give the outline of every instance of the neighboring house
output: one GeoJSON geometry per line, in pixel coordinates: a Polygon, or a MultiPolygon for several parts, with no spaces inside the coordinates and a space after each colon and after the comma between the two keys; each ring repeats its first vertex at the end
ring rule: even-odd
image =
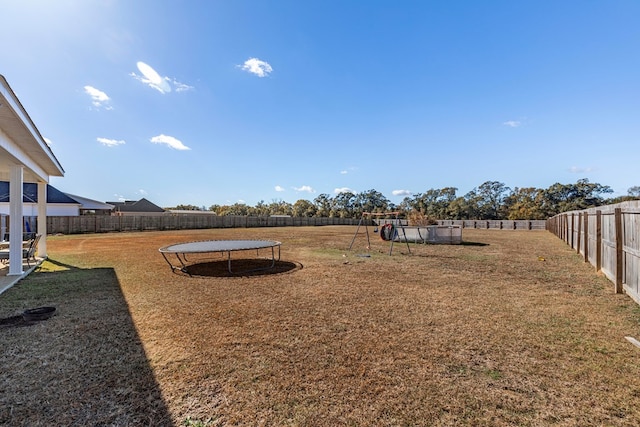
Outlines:
{"type": "Polygon", "coordinates": [[[80,215],[111,215],[114,208],[114,205],[97,201],[80,196],[74,195],[67,193],[63,193],[72,199],[80,203],[80,207],[79,212],[80,215]]]}
{"type": "Polygon", "coordinates": [[[112,213],[117,216],[154,215],[164,215],[168,213],[165,210],[144,198],[137,201],[128,201],[106,202],[114,206],[112,213]]]}
{"type": "MultiPolygon", "coordinates": [[[[81,208],[81,203],[46,183],[46,216],[78,216],[81,208]]],[[[38,216],[38,189],[36,183],[29,183],[25,182],[23,185],[23,216],[28,217],[34,217],[38,216]]],[[[10,183],[6,181],[0,181],[0,214],[8,215],[10,211],[9,189],[10,183]]]]}

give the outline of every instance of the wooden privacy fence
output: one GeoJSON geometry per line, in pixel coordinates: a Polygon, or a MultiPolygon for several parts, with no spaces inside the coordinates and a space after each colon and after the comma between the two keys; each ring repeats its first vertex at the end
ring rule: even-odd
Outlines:
{"type": "Polygon", "coordinates": [[[358,220],[349,218],[284,217],[225,216],[207,215],[166,215],[144,216],[116,216],[87,215],[83,216],[47,216],[47,234],[54,234],[58,233],[67,234],[138,231],[222,228],[302,226],[345,225],[357,225],[358,220]]]}
{"type": "Polygon", "coordinates": [[[437,225],[454,226],[459,226],[463,228],[482,229],[520,230],[546,230],[546,220],[439,220],[437,225]]]}
{"type": "Polygon", "coordinates": [[[555,216],[547,220],[547,229],[563,240],[585,258],[584,262],[589,262],[595,266],[596,271],[601,271],[610,280],[614,283],[614,289],[616,293],[626,292],[633,300],[640,304],[640,201],[632,201],[579,211],[566,212],[555,216]]]}

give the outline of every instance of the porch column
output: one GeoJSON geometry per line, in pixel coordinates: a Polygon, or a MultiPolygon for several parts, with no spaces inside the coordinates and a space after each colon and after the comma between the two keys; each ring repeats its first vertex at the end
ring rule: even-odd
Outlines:
{"type": "Polygon", "coordinates": [[[47,184],[39,181],[37,185],[38,199],[37,211],[38,215],[37,220],[37,234],[41,235],[40,239],[38,243],[37,253],[38,257],[47,258],[47,246],[46,242],[47,238],[47,215],[46,211],[47,205],[47,184]]]}
{"type": "Polygon", "coordinates": [[[9,269],[8,276],[23,275],[22,264],[23,209],[23,165],[12,165],[10,168],[10,192],[9,196],[10,200],[10,228],[9,226],[10,240],[9,269]]]}

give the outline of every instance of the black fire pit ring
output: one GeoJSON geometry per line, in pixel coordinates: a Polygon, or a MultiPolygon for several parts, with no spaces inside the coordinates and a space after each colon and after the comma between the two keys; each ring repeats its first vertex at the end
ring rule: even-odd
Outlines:
{"type": "Polygon", "coordinates": [[[54,312],[55,314],[56,307],[42,307],[31,309],[25,310],[22,315],[25,321],[37,321],[46,320],[53,316],[54,312]]]}

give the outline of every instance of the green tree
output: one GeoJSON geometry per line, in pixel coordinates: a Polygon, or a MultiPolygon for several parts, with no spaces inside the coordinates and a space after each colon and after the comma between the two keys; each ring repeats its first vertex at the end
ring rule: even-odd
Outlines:
{"type": "Polygon", "coordinates": [[[590,183],[587,178],[578,180],[576,184],[565,184],[555,183],[544,191],[541,205],[546,217],[550,217],[562,212],[585,209],[600,206],[606,202],[602,194],[607,194],[613,191],[610,187],[595,183],[590,183]]]}
{"type": "Polygon", "coordinates": [[[309,201],[304,199],[300,199],[294,203],[292,208],[293,216],[298,217],[313,217],[316,213],[316,207],[313,203],[309,201]]]}
{"type": "Polygon", "coordinates": [[[223,215],[233,215],[244,216],[248,215],[250,207],[247,204],[243,203],[235,203],[235,204],[228,206],[226,206],[223,215]]]}
{"type": "Polygon", "coordinates": [[[176,210],[188,210],[197,211],[201,210],[201,208],[197,206],[189,204],[180,204],[175,207],[176,210]]]}
{"type": "Polygon", "coordinates": [[[387,212],[390,201],[381,193],[373,189],[371,189],[357,194],[353,200],[354,212],[354,216],[360,216],[364,212],[387,212]]]}
{"type": "Polygon", "coordinates": [[[333,197],[332,216],[344,218],[353,218],[355,213],[354,208],[354,204],[356,196],[353,192],[342,192],[333,197]]]}
{"type": "Polygon", "coordinates": [[[317,196],[313,201],[316,208],[316,216],[321,217],[329,217],[331,212],[332,201],[329,195],[324,193],[317,196]]]}
{"type": "Polygon", "coordinates": [[[279,199],[273,201],[268,205],[269,215],[292,215],[293,212],[292,205],[289,203],[279,199]]]}
{"type": "Polygon", "coordinates": [[[628,189],[628,196],[633,197],[637,199],[640,199],[640,186],[633,186],[628,189]]]}
{"type": "Polygon", "coordinates": [[[506,207],[504,202],[510,193],[511,189],[499,181],[486,181],[485,183],[481,184],[475,192],[479,217],[479,219],[497,220],[506,218],[506,207]]]}
{"type": "Polygon", "coordinates": [[[472,217],[470,213],[470,206],[466,197],[457,197],[448,205],[447,210],[447,219],[460,220],[469,219],[472,217]]]}
{"type": "Polygon", "coordinates": [[[505,204],[507,208],[507,219],[511,220],[528,219],[546,219],[547,217],[545,213],[542,209],[541,203],[543,195],[543,190],[531,187],[525,188],[520,188],[516,187],[512,193],[505,199],[505,204]]]}
{"type": "Polygon", "coordinates": [[[260,200],[256,205],[254,208],[254,214],[258,216],[267,216],[270,214],[270,210],[268,205],[262,200],[260,200]]]}

